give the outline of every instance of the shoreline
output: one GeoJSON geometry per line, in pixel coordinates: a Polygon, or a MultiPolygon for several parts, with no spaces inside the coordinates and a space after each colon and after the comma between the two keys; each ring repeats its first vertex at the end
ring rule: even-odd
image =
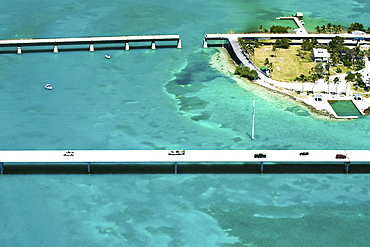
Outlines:
{"type": "MultiPolygon", "coordinates": [[[[323,95],[324,101],[316,101],[313,95],[308,95],[302,94],[300,98],[294,91],[300,89],[294,89],[294,87],[302,88],[302,83],[277,82],[278,85],[261,80],[261,79],[253,81],[240,77],[234,75],[236,65],[227,50],[218,47],[218,52],[213,55],[210,62],[211,66],[218,70],[222,73],[233,78],[239,86],[248,91],[246,84],[249,83],[263,88],[270,92],[277,93],[281,95],[286,96],[305,107],[313,117],[321,119],[342,121],[345,120],[356,119],[359,117],[344,117],[338,116],[328,102],[328,100],[351,100],[354,94],[359,92],[348,90],[352,93],[346,96],[330,95],[323,95]]],[[[363,98],[360,102],[356,103],[356,106],[363,116],[370,114],[370,98],[363,98]]],[[[322,82],[318,82],[314,87],[328,87],[328,84],[324,83],[322,78],[322,82]]],[[[312,86],[312,83],[306,83],[307,85],[312,86]]]]}

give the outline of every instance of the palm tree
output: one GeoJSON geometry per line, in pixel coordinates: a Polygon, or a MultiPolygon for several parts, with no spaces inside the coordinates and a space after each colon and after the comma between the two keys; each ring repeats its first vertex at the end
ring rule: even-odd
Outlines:
{"type": "Polygon", "coordinates": [[[275,43],[272,48],[273,53],[274,52],[276,58],[276,50],[277,48],[275,43]]]}
{"type": "Polygon", "coordinates": [[[336,92],[337,94],[337,89],[339,84],[339,80],[340,81],[338,77],[335,77],[333,81],[335,83],[336,87],[336,92]]]}
{"type": "Polygon", "coordinates": [[[326,27],[329,33],[330,32],[332,31],[332,24],[331,23],[327,23],[326,27]]]}
{"type": "Polygon", "coordinates": [[[317,79],[318,79],[316,74],[314,74],[313,73],[312,78],[313,83],[312,92],[314,92],[314,87],[317,83],[317,79]]]}
{"type": "Polygon", "coordinates": [[[321,29],[320,26],[316,26],[315,28],[316,32],[321,33],[321,29]]]}
{"type": "Polygon", "coordinates": [[[328,94],[330,92],[329,88],[330,80],[329,76],[326,76],[324,80],[325,82],[326,84],[327,82],[328,88],[328,94]]]}
{"type": "Polygon", "coordinates": [[[322,33],[326,33],[327,31],[326,30],[326,26],[324,25],[322,25],[321,28],[322,33]]]}

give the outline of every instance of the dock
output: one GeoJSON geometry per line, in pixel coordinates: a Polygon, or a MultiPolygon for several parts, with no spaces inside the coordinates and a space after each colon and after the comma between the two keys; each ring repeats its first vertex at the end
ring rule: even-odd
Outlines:
{"type": "Polygon", "coordinates": [[[324,171],[326,166],[334,165],[344,172],[349,172],[349,165],[370,165],[370,151],[364,150],[256,150],[75,150],[71,151],[55,150],[49,151],[0,151],[0,174],[6,173],[6,167],[19,165],[28,166],[43,165],[47,166],[60,165],[81,165],[86,166],[86,172],[90,173],[95,165],[128,165],[133,166],[161,164],[165,166],[173,168],[174,173],[178,173],[181,166],[186,164],[190,166],[200,164],[217,165],[223,165],[227,171],[227,166],[237,163],[241,163],[245,166],[252,166],[257,167],[260,172],[264,172],[264,167],[274,165],[286,165],[289,170],[289,165],[307,164],[308,168],[319,165],[324,171]]]}
{"type": "Polygon", "coordinates": [[[308,34],[307,30],[305,29],[303,20],[300,20],[298,17],[294,16],[290,16],[286,17],[278,17],[275,19],[284,20],[293,20],[298,27],[298,29],[299,33],[306,34],[308,34]]]}
{"type": "Polygon", "coordinates": [[[140,36],[116,36],[94,37],[79,37],[59,38],[21,39],[16,39],[0,40],[0,48],[5,47],[15,47],[18,54],[22,54],[22,47],[29,46],[49,46],[54,47],[50,50],[57,54],[59,51],[59,46],[66,45],[87,45],[86,50],[93,52],[95,49],[94,45],[101,44],[117,44],[126,50],[130,50],[130,43],[137,42],[148,42],[151,49],[157,49],[156,42],[162,41],[171,42],[175,42],[174,46],[179,49],[182,48],[181,40],[179,35],[142,35],[140,36]]]}

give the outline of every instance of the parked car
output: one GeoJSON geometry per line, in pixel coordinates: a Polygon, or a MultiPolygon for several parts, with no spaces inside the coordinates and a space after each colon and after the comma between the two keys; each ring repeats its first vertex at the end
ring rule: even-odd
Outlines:
{"type": "Polygon", "coordinates": [[[255,158],[266,158],[266,154],[258,153],[259,154],[255,154],[254,157],[255,158]]]}
{"type": "Polygon", "coordinates": [[[341,154],[337,154],[336,157],[336,159],[346,159],[346,155],[341,154]]]}
{"type": "Polygon", "coordinates": [[[302,152],[298,155],[309,155],[309,152],[302,152]]]}

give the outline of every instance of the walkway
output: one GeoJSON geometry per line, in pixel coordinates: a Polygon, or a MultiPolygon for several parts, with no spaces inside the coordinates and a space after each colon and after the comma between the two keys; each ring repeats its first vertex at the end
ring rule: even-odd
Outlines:
{"type": "Polygon", "coordinates": [[[160,41],[173,41],[177,42],[177,48],[182,48],[180,36],[178,35],[143,35],[139,36],[117,36],[95,37],[85,37],[63,38],[54,38],[32,39],[18,39],[0,40],[0,47],[18,47],[17,53],[22,53],[21,46],[54,46],[54,52],[58,52],[58,45],[70,45],[89,44],[89,50],[94,52],[94,44],[105,44],[120,43],[125,45],[125,49],[129,51],[129,42],[151,42],[151,49],[156,49],[155,42],[160,41]]]}
{"type": "Polygon", "coordinates": [[[298,17],[292,16],[288,16],[290,17],[278,17],[275,19],[286,20],[293,20],[296,24],[301,32],[300,33],[308,34],[308,33],[304,26],[303,25],[303,20],[301,21],[298,17]]]}

